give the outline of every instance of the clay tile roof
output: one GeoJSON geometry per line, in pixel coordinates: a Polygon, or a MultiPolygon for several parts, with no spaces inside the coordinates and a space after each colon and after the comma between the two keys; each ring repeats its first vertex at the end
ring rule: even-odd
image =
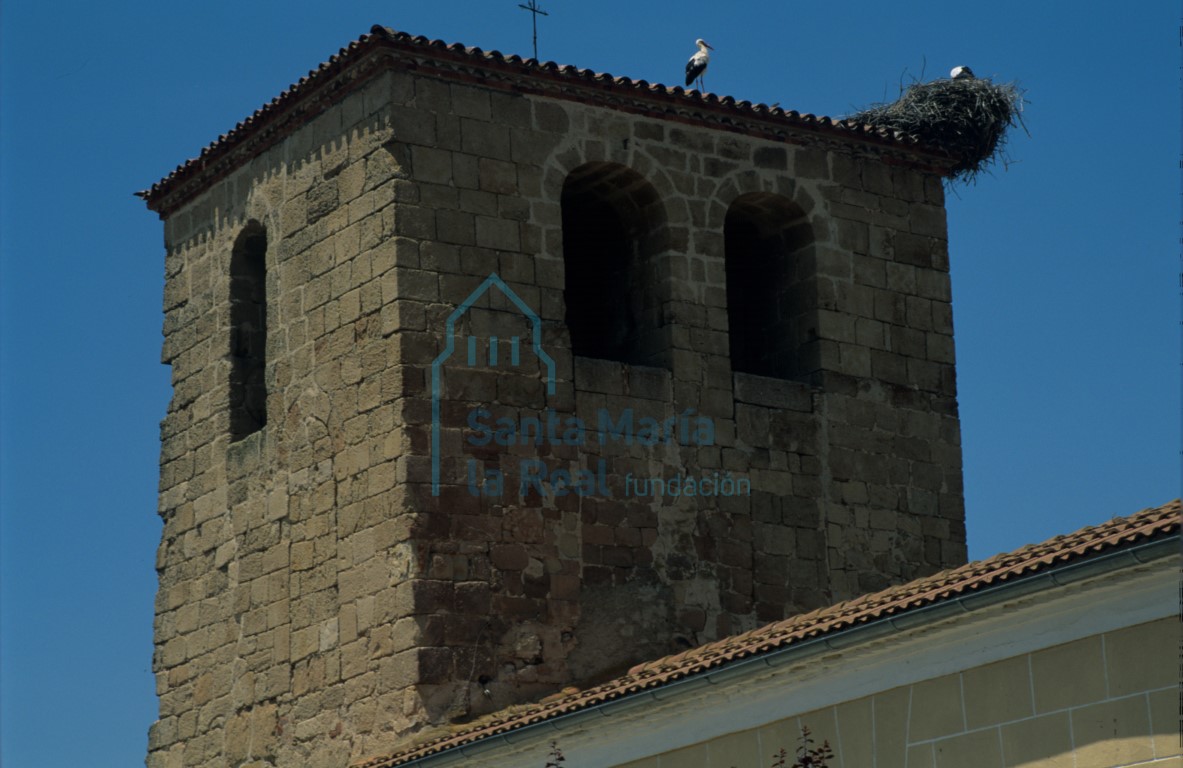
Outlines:
{"type": "Polygon", "coordinates": [[[161,199],[187,181],[212,173],[214,178],[243,162],[243,145],[249,143],[244,159],[295,129],[322,108],[322,102],[338,98],[361,80],[349,82],[338,77],[380,52],[391,53],[406,66],[437,72],[461,65],[511,76],[523,92],[543,92],[542,85],[582,84],[621,96],[621,90],[651,102],[654,112],[672,118],[675,107],[692,108],[703,114],[717,113],[715,127],[725,127],[727,115],[775,122],[777,129],[793,128],[833,135],[838,134],[887,147],[906,148],[927,158],[937,166],[943,166],[946,155],[939,149],[925,146],[911,135],[846,119],[838,120],[725,97],[592,71],[550,61],[544,62],[416,36],[375,25],[368,34],[356,39],[213,142],[148,189],[136,193],[153,209],[165,213],[161,199]]]}
{"type": "Polygon", "coordinates": [[[636,692],[656,688],[696,674],[879,619],[893,617],[1039,573],[1051,568],[1179,534],[1182,508],[1178,498],[1168,504],[1077,531],[907,583],[785,620],[636,666],[624,676],[587,690],[562,692],[532,705],[515,707],[396,754],[363,762],[356,768],[394,768],[420,758],[612,701],[636,692]]]}

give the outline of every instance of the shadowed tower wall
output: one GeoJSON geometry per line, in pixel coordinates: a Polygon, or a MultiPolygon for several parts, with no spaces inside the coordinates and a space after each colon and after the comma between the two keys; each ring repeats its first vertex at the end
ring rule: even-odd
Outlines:
{"type": "Polygon", "coordinates": [[[161,708],[149,742],[151,766],[334,765],[389,750],[423,726],[469,718],[570,685],[589,684],[648,659],[964,562],[965,538],[941,158],[907,143],[808,120],[588,78],[374,31],[190,165],[144,194],[166,223],[165,359],[175,386],[162,437],[155,672],[161,708]],[[582,433],[523,440],[492,427],[583,423],[582,433]],[[714,494],[647,490],[687,478],[716,481],[714,494]]]}

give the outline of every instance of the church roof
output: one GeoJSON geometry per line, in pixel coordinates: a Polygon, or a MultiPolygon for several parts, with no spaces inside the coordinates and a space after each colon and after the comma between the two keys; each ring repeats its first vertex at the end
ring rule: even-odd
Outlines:
{"type": "Polygon", "coordinates": [[[164,197],[184,186],[199,190],[298,128],[314,115],[368,79],[367,74],[394,61],[424,73],[447,76],[461,72],[470,83],[476,70],[479,82],[516,91],[602,104],[617,109],[775,139],[809,134],[903,150],[915,160],[923,158],[936,170],[946,172],[951,162],[942,150],[923,145],[915,136],[849,119],[836,119],[674,87],[533,59],[416,36],[375,25],[369,33],[354,41],[292,85],[148,189],[136,193],[154,210],[161,211],[164,197]],[[385,64],[380,64],[381,53],[389,54],[385,64]]]}
{"type": "MultiPolygon", "coordinates": [[[[1178,537],[1182,507],[1178,499],[1164,505],[1067,534],[845,602],[777,622],[634,667],[624,676],[589,689],[558,694],[531,705],[516,707],[393,755],[364,762],[358,768],[396,768],[418,759],[565,716],[665,686],[684,679],[820,638],[824,639],[878,620],[905,621],[913,616],[919,619],[942,604],[955,605],[958,599],[971,598],[986,591],[1021,584],[1052,571],[1056,584],[1072,582],[1071,569],[1123,554],[1136,559],[1143,546],[1178,537]]],[[[1082,575],[1092,572],[1081,568],[1082,575]]]]}

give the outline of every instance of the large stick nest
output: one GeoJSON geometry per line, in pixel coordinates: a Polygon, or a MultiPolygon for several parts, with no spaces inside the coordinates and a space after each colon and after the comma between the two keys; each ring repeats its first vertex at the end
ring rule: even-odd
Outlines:
{"type": "Polygon", "coordinates": [[[986,78],[943,79],[925,83],[915,82],[903,88],[900,98],[893,103],[876,105],[852,115],[854,120],[911,134],[928,144],[944,149],[958,160],[950,175],[955,179],[969,180],[997,161],[1006,159],[1004,149],[1009,128],[1022,125],[1023,92],[1015,83],[997,84],[986,78]]]}

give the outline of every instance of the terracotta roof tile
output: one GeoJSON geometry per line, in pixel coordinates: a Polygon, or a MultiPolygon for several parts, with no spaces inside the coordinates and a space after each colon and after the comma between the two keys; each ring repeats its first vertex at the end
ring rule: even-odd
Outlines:
{"type": "Polygon", "coordinates": [[[472,66],[509,73],[519,79],[523,91],[530,91],[530,82],[581,82],[608,90],[626,90],[650,100],[665,102],[665,110],[677,102],[704,110],[771,121],[782,127],[847,136],[922,153],[937,162],[946,156],[939,149],[925,146],[914,136],[849,120],[817,116],[698,91],[635,80],[548,61],[544,62],[445,42],[374,26],[369,33],[350,43],[233,128],[202,149],[198,156],[182,164],[148,189],[137,193],[156,211],[162,198],[181,184],[206,170],[212,170],[247,140],[266,133],[281,137],[317,111],[299,108],[305,101],[336,97],[348,89],[349,83],[335,82],[335,78],[377,51],[390,51],[410,62],[422,59],[472,66]]]}
{"type": "Polygon", "coordinates": [[[627,675],[586,690],[559,693],[532,705],[512,708],[451,733],[393,755],[361,763],[357,768],[392,768],[423,757],[611,701],[636,692],[654,688],[743,659],[778,650],[796,643],[887,617],[892,617],[1043,571],[1055,566],[1179,533],[1182,507],[1177,499],[1165,505],[1077,531],[907,583],[804,614],[636,666],[627,675]]]}

